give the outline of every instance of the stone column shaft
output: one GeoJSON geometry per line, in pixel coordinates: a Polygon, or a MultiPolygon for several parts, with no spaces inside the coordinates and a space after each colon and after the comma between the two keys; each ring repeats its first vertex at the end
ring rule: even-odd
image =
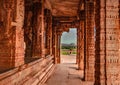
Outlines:
{"type": "Polygon", "coordinates": [[[79,69],[83,70],[84,68],[84,21],[80,21],[80,28],[78,38],[79,36],[78,44],[79,42],[79,47],[78,45],[79,49],[78,47],[79,53],[79,69]]]}
{"type": "Polygon", "coordinates": [[[95,60],[95,46],[94,31],[94,3],[91,1],[87,1],[86,4],[86,60],[85,61],[86,63],[85,70],[86,68],[85,73],[85,80],[88,81],[94,81],[94,75],[95,69],[94,71],[94,66],[95,62],[94,64],[95,60]]]}
{"type": "Polygon", "coordinates": [[[55,62],[57,65],[58,61],[58,36],[56,32],[55,39],[55,62]]]}
{"type": "Polygon", "coordinates": [[[76,62],[78,65],[78,69],[80,69],[80,63],[79,65],[80,59],[79,60],[80,56],[80,28],[77,28],[77,51],[76,62]]]}
{"type": "Polygon", "coordinates": [[[44,57],[45,57],[45,34],[44,21],[44,0],[42,0],[42,14],[41,18],[42,22],[41,33],[41,51],[42,49],[41,56],[44,57]]]}
{"type": "Polygon", "coordinates": [[[33,35],[33,48],[32,46],[33,49],[32,50],[33,54],[32,52],[32,57],[35,58],[37,57],[38,58],[42,57],[41,52],[42,54],[41,50],[42,52],[41,48],[42,50],[41,45],[42,45],[41,41],[42,43],[41,37],[42,39],[42,21],[43,23],[42,16],[43,18],[42,10],[42,6],[39,6],[44,3],[38,2],[36,3],[34,3],[34,10],[33,14],[34,20],[33,27],[34,25],[33,30],[34,34],[33,35]],[[41,16],[41,17],[40,18],[40,16],[41,16]]]}
{"type": "Polygon", "coordinates": [[[1,28],[0,33],[0,72],[6,71],[12,68],[17,67],[24,64],[24,52],[25,48],[24,39],[23,29],[21,28],[23,28],[24,14],[24,0],[16,0],[16,2],[11,4],[11,2],[9,1],[3,3],[4,5],[7,4],[6,6],[9,8],[5,8],[4,11],[7,11],[4,16],[5,17],[3,22],[5,26],[4,25],[3,28],[1,26],[0,30],[1,28]],[[12,16],[13,10],[10,6],[14,6],[12,5],[16,5],[15,8],[16,6],[15,10],[18,10],[16,11],[15,12],[16,16],[15,17],[15,21],[17,22],[13,22],[12,19],[15,16],[12,16]],[[5,27],[5,32],[4,30],[3,32],[4,28],[5,27]],[[14,25],[11,23],[15,23],[14,25]],[[21,10],[21,11],[17,11],[19,10],[21,10]]]}
{"type": "Polygon", "coordinates": [[[57,53],[58,57],[57,55],[58,60],[57,58],[57,63],[60,63],[60,48],[61,44],[60,46],[61,39],[61,35],[59,33],[58,38],[58,44],[57,51],[58,51],[57,53]]]}

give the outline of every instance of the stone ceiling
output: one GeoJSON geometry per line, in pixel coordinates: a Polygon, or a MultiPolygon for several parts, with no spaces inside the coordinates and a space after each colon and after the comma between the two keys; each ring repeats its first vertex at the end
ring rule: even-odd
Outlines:
{"type": "Polygon", "coordinates": [[[46,0],[47,4],[47,6],[46,4],[47,8],[50,8],[52,12],[53,16],[77,16],[77,12],[79,3],[80,0],[46,0]]]}

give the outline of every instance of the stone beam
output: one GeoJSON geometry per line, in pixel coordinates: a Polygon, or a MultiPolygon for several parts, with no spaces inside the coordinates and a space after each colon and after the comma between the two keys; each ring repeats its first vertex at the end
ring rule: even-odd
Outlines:
{"type": "Polygon", "coordinates": [[[72,22],[77,20],[77,17],[76,16],[70,17],[60,16],[62,17],[54,17],[53,20],[59,22],[72,22]]]}

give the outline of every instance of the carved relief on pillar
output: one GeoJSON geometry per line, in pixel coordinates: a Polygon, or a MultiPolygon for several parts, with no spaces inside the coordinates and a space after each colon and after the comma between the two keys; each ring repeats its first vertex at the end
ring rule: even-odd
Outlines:
{"type": "Polygon", "coordinates": [[[119,5],[119,0],[113,1],[115,0],[106,0],[106,70],[107,80],[107,84],[120,84],[119,80],[120,78],[120,69],[117,68],[120,68],[120,62],[119,47],[119,43],[118,39],[119,31],[120,27],[119,29],[119,7],[118,9],[119,5]]]}
{"type": "Polygon", "coordinates": [[[78,35],[77,33],[78,37],[78,48],[79,62],[79,69],[82,69],[83,71],[84,67],[84,21],[80,21],[80,26],[78,30],[78,35]]]}
{"type": "Polygon", "coordinates": [[[45,30],[45,45],[46,51],[46,55],[50,55],[51,54],[52,56],[52,14],[50,10],[48,9],[44,9],[44,13],[45,11],[44,16],[45,30]]]}
{"type": "Polygon", "coordinates": [[[32,17],[33,21],[33,25],[32,23],[33,27],[33,44],[32,49],[33,47],[32,52],[33,52],[32,57],[34,58],[38,58],[42,57],[42,52],[46,50],[43,49],[42,51],[42,48],[44,45],[43,41],[44,42],[43,38],[45,37],[45,36],[43,28],[45,27],[43,27],[44,23],[43,25],[44,20],[43,19],[44,15],[42,13],[43,9],[42,11],[42,5],[44,5],[40,2],[37,2],[33,4],[33,19],[32,17]]]}
{"type": "MultiPolygon", "coordinates": [[[[23,30],[22,28],[23,26],[24,25],[18,22],[21,20],[22,20],[22,23],[23,23],[24,19],[24,17],[18,20],[17,21],[17,17],[20,15],[17,15],[18,10],[17,9],[21,4],[17,4],[15,3],[20,3],[18,2],[23,3],[24,3],[24,0],[19,0],[15,1],[17,0],[3,0],[1,6],[2,4],[3,10],[2,8],[2,12],[0,12],[2,17],[4,17],[0,20],[2,21],[2,26],[0,28],[0,61],[1,59],[0,64],[0,69],[1,69],[0,71],[2,71],[12,68],[19,66],[23,64],[24,64],[24,43],[23,30]]],[[[23,11],[24,11],[24,8],[23,8],[20,9],[23,11]]],[[[24,5],[22,3],[22,6],[24,7],[24,5]]],[[[24,15],[24,14],[25,13],[21,14],[24,15]]],[[[1,4],[1,0],[0,2],[1,4]]]]}
{"type": "Polygon", "coordinates": [[[32,51],[33,37],[33,33],[32,20],[33,15],[32,11],[26,11],[25,14],[25,18],[26,18],[24,22],[24,39],[26,46],[25,53],[25,57],[32,57],[32,51]]]}
{"type": "Polygon", "coordinates": [[[25,12],[24,7],[25,7],[24,4],[24,0],[17,0],[17,7],[16,12],[17,10],[16,17],[17,15],[16,20],[17,21],[15,22],[20,23],[16,25],[19,26],[21,28],[23,26],[24,22],[24,10],[25,12]]]}
{"type": "Polygon", "coordinates": [[[4,1],[0,1],[0,6],[1,4],[0,11],[0,36],[1,34],[0,40],[4,38],[6,36],[7,37],[8,36],[8,32],[11,27],[11,13],[14,6],[14,4],[13,0],[12,1],[6,0],[4,1]]]}
{"type": "Polygon", "coordinates": [[[94,2],[88,1],[86,1],[86,25],[85,23],[86,27],[86,50],[85,48],[86,52],[86,54],[85,58],[86,56],[85,61],[86,62],[85,66],[86,64],[85,69],[85,80],[92,81],[93,83],[94,79],[95,71],[94,67],[95,61],[95,48],[94,33],[94,17],[95,19],[94,15],[95,17],[94,12],[94,2]]]}

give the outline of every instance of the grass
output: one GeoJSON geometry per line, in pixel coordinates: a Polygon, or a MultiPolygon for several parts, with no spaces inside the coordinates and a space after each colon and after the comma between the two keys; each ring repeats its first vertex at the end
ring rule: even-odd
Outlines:
{"type": "Polygon", "coordinates": [[[61,54],[64,55],[76,54],[76,49],[71,50],[71,51],[68,49],[61,49],[61,54]]]}

